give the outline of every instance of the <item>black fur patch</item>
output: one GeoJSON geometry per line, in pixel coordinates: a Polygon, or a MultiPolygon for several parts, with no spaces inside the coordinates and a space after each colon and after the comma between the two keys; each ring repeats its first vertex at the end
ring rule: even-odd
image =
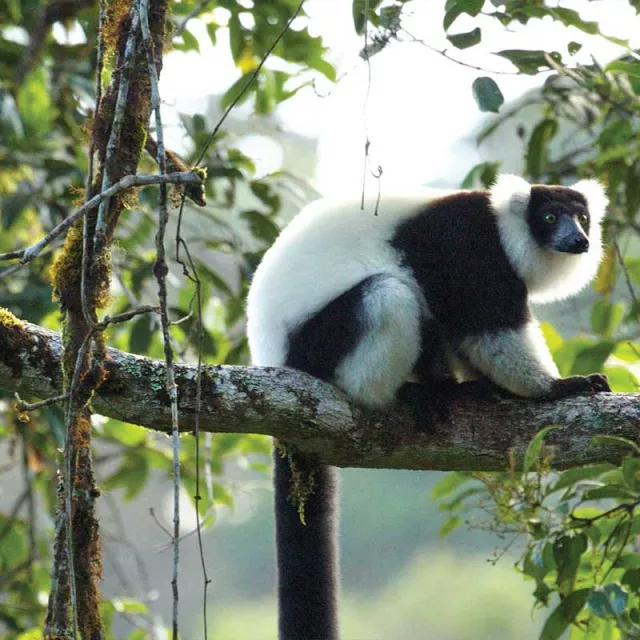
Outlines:
{"type": "Polygon", "coordinates": [[[529,319],[526,287],[511,266],[502,247],[494,213],[491,209],[487,192],[476,191],[451,195],[426,205],[424,209],[400,225],[390,244],[404,256],[405,262],[412,270],[425,295],[430,310],[447,336],[452,340],[498,330],[522,327],[529,319]]]}
{"type": "Polygon", "coordinates": [[[527,214],[527,221],[532,235],[540,246],[552,248],[556,227],[545,222],[545,215],[554,214],[557,218],[568,216],[576,220],[576,224],[580,224],[584,232],[588,237],[590,228],[590,220],[584,224],[577,222],[577,216],[582,213],[589,215],[588,204],[584,195],[568,187],[556,186],[534,185],[531,189],[531,194],[527,214]]]}
{"type": "Polygon", "coordinates": [[[295,455],[295,465],[306,480],[313,473],[314,491],[306,501],[304,512],[306,525],[300,522],[298,511],[288,499],[292,484],[292,475],[288,460],[276,449],[274,453],[275,470],[274,475],[277,557],[279,601],[279,640],[338,640],[337,605],[338,580],[337,553],[337,471],[332,468],[315,464],[305,456],[295,455]]]}
{"type": "Polygon", "coordinates": [[[330,380],[341,361],[356,347],[367,326],[363,298],[368,287],[373,286],[378,278],[387,277],[382,275],[368,277],[335,299],[299,327],[289,334],[289,347],[285,364],[290,367],[307,372],[321,379],[330,380]]]}

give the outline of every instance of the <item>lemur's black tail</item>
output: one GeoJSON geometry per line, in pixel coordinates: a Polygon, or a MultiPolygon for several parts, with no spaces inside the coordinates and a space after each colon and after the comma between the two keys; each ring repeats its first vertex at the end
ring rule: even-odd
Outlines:
{"type": "Polygon", "coordinates": [[[338,640],[337,599],[339,584],[337,528],[337,471],[333,468],[315,464],[302,455],[295,454],[295,465],[304,480],[313,476],[313,492],[306,500],[304,510],[305,525],[301,523],[298,511],[288,499],[292,484],[292,475],[289,460],[281,455],[276,447],[274,451],[274,481],[279,610],[279,640],[338,640]]]}

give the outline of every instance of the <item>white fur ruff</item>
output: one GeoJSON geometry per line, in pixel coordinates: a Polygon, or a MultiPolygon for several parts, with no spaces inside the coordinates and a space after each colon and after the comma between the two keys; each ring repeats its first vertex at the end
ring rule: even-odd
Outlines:
{"type": "Polygon", "coordinates": [[[608,200],[603,187],[596,180],[582,180],[569,188],[579,192],[586,198],[591,218],[591,226],[589,235],[590,249],[584,254],[555,253],[541,249],[530,234],[526,217],[531,185],[521,177],[510,175],[500,175],[490,193],[491,204],[496,214],[503,247],[513,267],[526,284],[532,302],[550,302],[568,297],[580,291],[593,280],[602,257],[602,235],[600,222],[604,216],[608,200]]]}

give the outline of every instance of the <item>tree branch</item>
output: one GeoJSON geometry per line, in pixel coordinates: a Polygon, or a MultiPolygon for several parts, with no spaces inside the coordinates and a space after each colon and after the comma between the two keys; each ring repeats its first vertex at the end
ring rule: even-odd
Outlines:
{"type": "MultiPolygon", "coordinates": [[[[592,436],[605,434],[623,437],[637,442],[640,424],[640,394],[603,394],[575,397],[553,402],[537,402],[517,400],[482,401],[461,395],[452,397],[450,419],[436,424],[430,433],[419,433],[408,410],[402,407],[386,412],[366,412],[353,405],[338,389],[301,372],[286,369],[213,365],[202,368],[202,412],[200,430],[214,432],[257,433],[277,437],[315,455],[324,463],[342,467],[456,470],[504,470],[507,465],[507,452],[513,447],[520,461],[531,438],[543,427],[552,424],[567,427],[551,432],[545,441],[555,446],[555,466],[561,468],[598,461],[619,461],[628,451],[611,444],[591,444],[592,436]]],[[[171,412],[163,362],[109,348],[106,366],[109,376],[91,402],[96,413],[170,434],[171,412]]],[[[60,335],[0,313],[0,388],[27,396],[45,398],[61,394],[60,360],[62,349],[60,335]]],[[[194,430],[196,398],[196,366],[176,364],[175,371],[179,393],[180,427],[184,433],[194,430]]]]}

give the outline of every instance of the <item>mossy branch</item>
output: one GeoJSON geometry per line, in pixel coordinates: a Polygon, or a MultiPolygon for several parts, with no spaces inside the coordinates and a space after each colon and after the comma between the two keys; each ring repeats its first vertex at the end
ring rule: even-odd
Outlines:
{"type": "MultiPolygon", "coordinates": [[[[339,390],[306,374],[291,370],[259,367],[207,366],[202,370],[202,410],[200,430],[214,432],[258,433],[284,440],[318,457],[324,463],[342,467],[457,470],[505,470],[510,448],[520,460],[533,435],[551,423],[565,428],[552,431],[545,441],[555,446],[554,466],[561,468],[599,461],[618,461],[629,451],[608,443],[592,444],[593,435],[615,435],[638,442],[640,422],[640,394],[602,394],[576,397],[554,402],[537,402],[518,400],[483,401],[462,395],[452,397],[449,420],[437,423],[429,434],[418,432],[410,412],[401,407],[385,413],[368,413],[354,406],[339,390]]],[[[96,413],[167,433],[171,432],[171,413],[163,362],[109,349],[105,365],[109,376],[91,402],[96,413]]],[[[60,359],[63,351],[59,334],[0,315],[0,388],[18,392],[24,397],[46,398],[61,394],[60,359]]],[[[180,428],[184,433],[194,430],[196,398],[196,366],[177,364],[175,370],[179,396],[180,428]]]]}

